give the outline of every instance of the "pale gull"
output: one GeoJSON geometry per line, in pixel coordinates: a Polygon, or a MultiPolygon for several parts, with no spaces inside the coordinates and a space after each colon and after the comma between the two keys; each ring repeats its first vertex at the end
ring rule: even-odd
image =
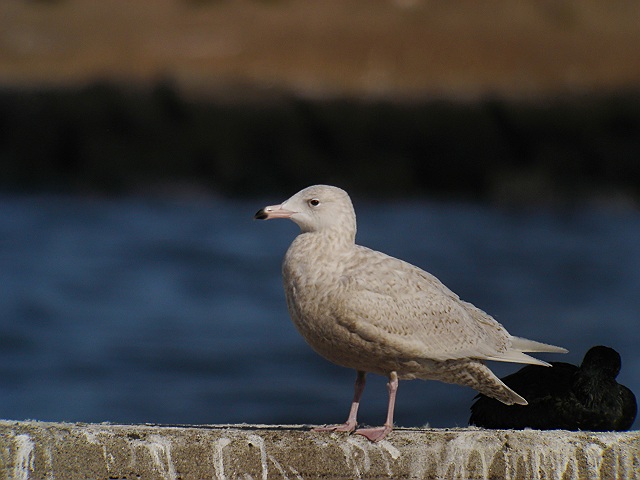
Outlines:
{"type": "Polygon", "coordinates": [[[286,253],[283,264],[284,287],[290,315],[295,326],[315,351],[330,361],[357,371],[354,398],[346,424],[322,427],[315,430],[355,432],[373,441],[381,440],[392,430],[395,399],[399,379],[435,380],[468,386],[506,404],[527,404],[526,400],[508,387],[484,364],[486,360],[543,365],[547,364],[522,352],[547,352],[566,353],[566,349],[510,335],[503,326],[489,315],[470,303],[463,301],[431,274],[404,261],[356,244],[356,217],[350,198],[344,190],[331,186],[317,185],[306,188],[279,205],[265,207],[256,213],[256,219],[290,218],[302,229],[286,253]],[[357,429],[357,411],[368,372],[387,376],[389,397],[387,417],[383,427],[357,429]]]}

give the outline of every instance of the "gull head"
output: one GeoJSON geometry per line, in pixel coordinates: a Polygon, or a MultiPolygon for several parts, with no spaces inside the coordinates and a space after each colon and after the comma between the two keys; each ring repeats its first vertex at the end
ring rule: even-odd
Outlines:
{"type": "Polygon", "coordinates": [[[266,220],[277,218],[289,218],[298,225],[303,233],[329,231],[339,231],[355,239],[356,225],[355,213],[349,195],[343,190],[337,187],[325,185],[315,185],[302,190],[281,204],[269,206],[259,210],[253,218],[266,220]]]}

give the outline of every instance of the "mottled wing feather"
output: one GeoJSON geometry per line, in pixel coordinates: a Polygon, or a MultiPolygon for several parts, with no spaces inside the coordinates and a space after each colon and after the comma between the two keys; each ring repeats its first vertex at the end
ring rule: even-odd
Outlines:
{"type": "Polygon", "coordinates": [[[483,358],[498,356],[508,349],[509,335],[499,323],[476,307],[461,300],[434,276],[412,265],[381,253],[360,247],[357,254],[345,269],[338,295],[335,301],[335,317],[338,322],[367,341],[378,342],[382,340],[400,356],[441,360],[472,357],[483,358]]]}

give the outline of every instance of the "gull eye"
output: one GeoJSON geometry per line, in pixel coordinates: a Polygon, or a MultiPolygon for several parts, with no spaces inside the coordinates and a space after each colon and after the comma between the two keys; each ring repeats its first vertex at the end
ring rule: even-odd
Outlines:
{"type": "Polygon", "coordinates": [[[308,200],[308,204],[313,207],[319,206],[320,202],[318,199],[315,198],[308,200]]]}

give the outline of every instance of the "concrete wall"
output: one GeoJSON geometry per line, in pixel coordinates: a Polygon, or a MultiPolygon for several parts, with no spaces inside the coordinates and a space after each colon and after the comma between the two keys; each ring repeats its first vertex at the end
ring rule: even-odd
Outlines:
{"type": "Polygon", "coordinates": [[[478,429],[397,429],[383,442],[374,445],[362,437],[333,433],[315,433],[302,426],[235,425],[231,426],[172,426],[84,424],[0,421],[0,479],[164,479],[371,478],[446,478],[589,479],[640,478],[640,432],[604,433],[553,431],[494,431],[478,429]]]}

